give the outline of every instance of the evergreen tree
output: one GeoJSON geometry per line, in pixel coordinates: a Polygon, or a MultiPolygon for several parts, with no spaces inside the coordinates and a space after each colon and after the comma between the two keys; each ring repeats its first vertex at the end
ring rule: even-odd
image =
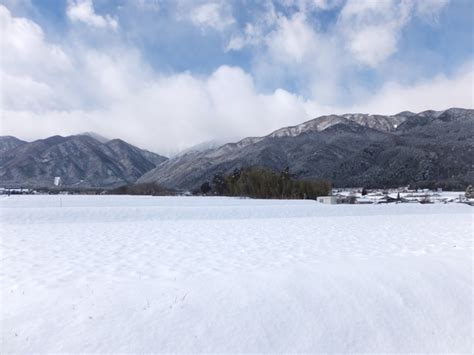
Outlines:
{"type": "Polygon", "coordinates": [[[203,194],[206,194],[211,191],[212,188],[211,187],[209,183],[210,182],[206,182],[201,185],[200,189],[203,194]]]}
{"type": "Polygon", "coordinates": [[[231,181],[234,183],[238,181],[240,177],[241,173],[241,170],[237,168],[235,168],[231,176],[231,181]]]}
{"type": "Polygon", "coordinates": [[[227,185],[226,180],[223,174],[224,173],[219,172],[215,174],[212,181],[216,192],[221,195],[228,190],[227,189],[227,185]]]}

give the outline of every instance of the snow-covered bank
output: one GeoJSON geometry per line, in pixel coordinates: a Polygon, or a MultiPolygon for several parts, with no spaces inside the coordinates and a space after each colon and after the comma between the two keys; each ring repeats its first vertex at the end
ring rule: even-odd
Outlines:
{"type": "Polygon", "coordinates": [[[1,352],[291,352],[471,352],[473,344],[473,209],[465,205],[410,205],[326,206],[310,201],[271,201],[222,198],[95,196],[11,196],[0,199],[1,227],[1,352]]]}

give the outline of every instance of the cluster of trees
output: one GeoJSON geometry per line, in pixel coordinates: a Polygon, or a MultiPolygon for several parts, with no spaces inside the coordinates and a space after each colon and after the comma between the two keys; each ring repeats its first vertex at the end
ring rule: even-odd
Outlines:
{"type": "Polygon", "coordinates": [[[292,177],[288,168],[279,173],[263,168],[245,168],[241,169],[235,169],[232,174],[226,175],[219,173],[215,174],[211,182],[206,182],[200,187],[203,194],[213,193],[218,195],[235,196],[243,196],[255,198],[271,198],[294,199],[315,199],[319,196],[324,196],[329,195],[331,188],[329,181],[323,180],[297,180],[292,177]]]}
{"type": "Polygon", "coordinates": [[[119,195],[145,195],[160,196],[171,195],[171,192],[160,185],[156,183],[143,183],[141,184],[124,185],[108,191],[108,194],[119,195]]]}

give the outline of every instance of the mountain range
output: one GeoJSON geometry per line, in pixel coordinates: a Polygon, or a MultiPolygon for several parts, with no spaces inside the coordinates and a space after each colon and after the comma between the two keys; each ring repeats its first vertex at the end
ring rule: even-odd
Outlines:
{"type": "Polygon", "coordinates": [[[307,179],[328,179],[336,186],[397,187],[411,184],[415,186],[432,185],[454,188],[463,188],[474,181],[473,164],[474,110],[453,108],[442,111],[427,111],[416,113],[406,111],[390,116],[362,114],[329,115],[319,117],[299,125],[279,129],[263,137],[250,137],[237,142],[199,152],[192,152],[169,159],[139,178],[138,183],[155,181],[167,187],[182,189],[197,189],[204,181],[210,181],[216,172],[229,173],[236,168],[259,166],[282,172],[287,166],[296,178],[307,179]]]}
{"type": "Polygon", "coordinates": [[[138,148],[119,139],[107,140],[92,134],[87,133],[67,137],[55,136],[30,142],[26,142],[10,136],[0,137],[0,184],[9,187],[49,187],[53,185],[54,177],[60,177],[62,186],[83,188],[96,187],[116,187],[121,185],[133,183],[146,172],[154,168],[168,158],[138,148]]]}
{"type": "Polygon", "coordinates": [[[126,184],[156,182],[167,188],[182,190],[198,189],[203,182],[210,181],[217,172],[228,173],[237,168],[258,166],[280,171],[288,167],[293,177],[301,179],[328,179],[337,187],[363,186],[368,187],[393,187],[406,185],[421,186],[435,186],[459,189],[474,182],[473,155],[474,131],[474,109],[451,108],[443,111],[427,111],[416,113],[405,111],[391,116],[362,114],[351,114],[322,116],[298,125],[282,128],[262,137],[249,137],[237,142],[224,144],[205,144],[188,150],[170,159],[136,147],[119,139],[109,140],[91,132],[67,137],[55,136],[31,142],[26,142],[10,136],[0,137],[0,186],[51,186],[56,175],[61,177],[63,186],[108,188],[126,184]]]}

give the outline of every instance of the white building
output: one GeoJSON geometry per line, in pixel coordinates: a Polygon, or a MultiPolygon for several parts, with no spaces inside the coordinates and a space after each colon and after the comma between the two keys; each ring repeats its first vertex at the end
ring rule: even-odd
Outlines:
{"type": "Polygon", "coordinates": [[[317,200],[319,203],[328,204],[336,204],[338,203],[338,199],[337,196],[319,196],[317,199],[317,200]]]}

